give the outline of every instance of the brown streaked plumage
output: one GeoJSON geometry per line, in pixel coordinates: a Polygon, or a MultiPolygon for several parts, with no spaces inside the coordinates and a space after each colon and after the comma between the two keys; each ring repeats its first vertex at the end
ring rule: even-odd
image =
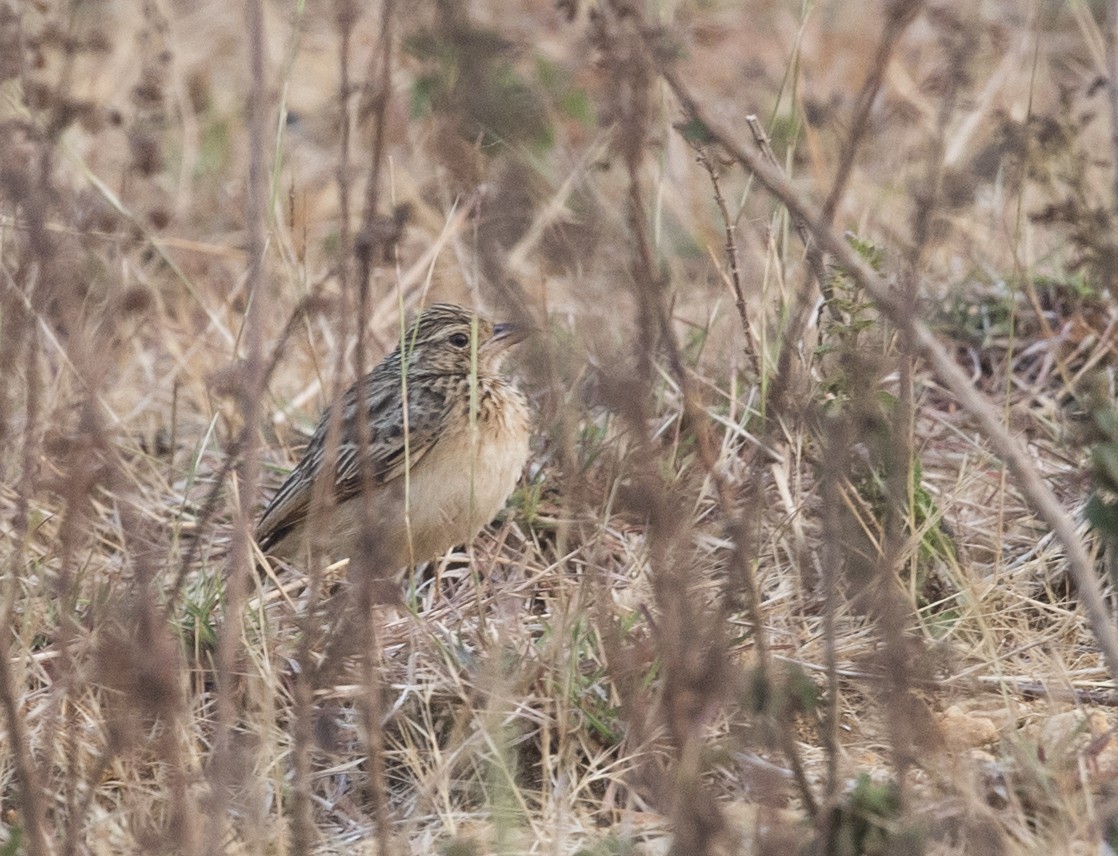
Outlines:
{"type": "Polygon", "coordinates": [[[263,553],[290,560],[306,556],[310,538],[325,557],[334,560],[355,555],[368,502],[371,525],[369,548],[374,563],[385,575],[439,555],[455,544],[468,543],[500,510],[516,483],[528,455],[529,420],[527,404],[521,392],[498,373],[508,348],[523,339],[527,330],[514,324],[494,324],[458,305],[436,304],[421,313],[393,352],[367,376],[347,390],[340,402],[337,458],[333,474],[324,475],[330,408],[323,414],[301,459],[264,509],[255,534],[263,553]],[[315,481],[328,476],[333,482],[332,506],[314,509],[315,481]],[[359,464],[359,430],[369,431],[367,474],[359,464]],[[358,408],[359,395],[364,403],[364,416],[358,408]],[[406,386],[408,408],[402,406],[406,386]]]}

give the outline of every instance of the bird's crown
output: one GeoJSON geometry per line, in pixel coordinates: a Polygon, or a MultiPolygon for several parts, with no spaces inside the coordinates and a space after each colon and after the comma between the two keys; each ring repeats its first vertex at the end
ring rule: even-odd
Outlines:
{"type": "Polygon", "coordinates": [[[454,304],[438,303],[423,310],[411,324],[393,355],[398,360],[403,352],[410,374],[468,374],[473,360],[484,344],[494,338],[494,326],[490,321],[468,309],[454,304]]]}
{"type": "Polygon", "coordinates": [[[476,325],[476,333],[479,342],[484,342],[493,335],[493,326],[488,320],[469,309],[454,304],[444,303],[437,303],[423,310],[415,319],[405,337],[405,347],[412,345],[447,344],[451,347],[468,351],[476,325]],[[461,334],[465,334],[466,340],[461,339],[461,334]]]}

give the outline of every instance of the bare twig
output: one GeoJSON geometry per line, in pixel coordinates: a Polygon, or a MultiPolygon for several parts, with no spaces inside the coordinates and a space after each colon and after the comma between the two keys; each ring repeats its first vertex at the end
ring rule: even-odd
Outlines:
{"type": "MultiPolygon", "coordinates": [[[[391,835],[381,722],[384,709],[380,635],[377,626],[377,613],[380,603],[375,590],[386,572],[376,554],[375,543],[376,522],[373,517],[373,471],[367,464],[371,431],[366,408],[360,408],[361,422],[358,432],[358,460],[362,462],[361,475],[367,500],[362,510],[363,547],[350,569],[357,574],[359,625],[364,643],[361,658],[365,688],[360,704],[367,758],[368,789],[372,804],[379,856],[389,856],[391,835]]],[[[362,225],[354,246],[358,264],[357,278],[358,294],[357,339],[354,357],[358,378],[365,374],[366,326],[374,266],[381,253],[376,227],[385,152],[385,119],[391,91],[394,2],[387,0],[382,6],[378,47],[379,70],[374,84],[376,88],[370,165],[362,225]]],[[[341,75],[343,100],[348,96],[348,50],[351,22],[340,22],[342,34],[341,75]]],[[[343,210],[344,226],[343,254],[349,254],[348,210],[343,210]]],[[[342,0],[341,7],[355,14],[356,6],[349,0],[342,0]]],[[[348,151],[344,143],[342,148],[343,164],[348,160],[348,151]]]]}
{"type": "Polygon", "coordinates": [[[838,581],[840,558],[837,535],[839,531],[837,491],[833,484],[834,478],[830,474],[831,467],[837,470],[839,463],[833,454],[825,458],[824,477],[824,490],[829,488],[833,491],[830,502],[824,494],[823,519],[825,538],[823,546],[823,567],[818,569],[824,585],[823,621],[824,663],[827,685],[827,701],[820,733],[826,762],[826,774],[824,797],[827,805],[832,805],[839,795],[841,785],[839,765],[839,743],[840,711],[836,629],[835,618],[839,608],[838,581]],[[831,483],[826,480],[830,475],[831,483]]]}
{"type": "Polygon", "coordinates": [[[729,271],[730,284],[746,341],[747,358],[759,382],[762,378],[761,369],[761,357],[752,328],[741,282],[736,242],[734,236],[734,223],[730,216],[721,188],[716,167],[704,146],[699,143],[692,143],[698,162],[706,171],[711,182],[714,198],[723,222],[725,241],[724,250],[729,271]]]}
{"type": "MultiPolygon", "coordinates": [[[[867,130],[870,113],[884,80],[884,76],[900,38],[922,8],[922,0],[886,0],[886,17],[884,29],[868,74],[858,95],[850,132],[841,151],[834,181],[822,208],[821,222],[830,228],[848,182],[858,150],[867,130]]],[[[825,269],[822,248],[809,241],[806,246],[810,274],[803,277],[797,289],[787,328],[781,342],[774,382],[770,388],[769,400],[779,404],[787,393],[792,380],[793,354],[800,347],[813,300],[811,285],[812,276],[818,280],[819,289],[833,318],[841,322],[840,312],[834,307],[825,269]]]]}
{"type": "MultiPolygon", "coordinates": [[[[916,579],[915,552],[907,575],[902,567],[909,533],[916,531],[914,500],[917,476],[913,464],[915,457],[916,410],[914,382],[917,357],[907,340],[901,339],[897,405],[894,409],[890,434],[892,463],[886,474],[886,489],[891,497],[885,511],[885,546],[878,566],[879,582],[883,586],[895,580],[898,573],[902,579],[916,579]]],[[[927,172],[914,195],[912,222],[913,239],[900,280],[902,302],[907,305],[910,317],[915,314],[919,290],[918,285],[926,250],[932,238],[932,225],[940,199],[946,131],[955,107],[958,90],[964,78],[963,68],[970,45],[959,30],[947,27],[941,42],[946,51],[944,61],[953,72],[946,75],[947,82],[927,159],[927,172]]],[[[909,656],[895,652],[905,652],[910,634],[912,593],[908,602],[902,603],[898,596],[890,597],[882,603],[891,613],[877,616],[884,650],[891,664],[886,694],[894,702],[887,705],[887,720],[901,801],[906,801],[910,786],[907,772],[916,759],[910,719],[910,694],[914,679],[914,668],[909,656]]]]}
{"type": "Polygon", "coordinates": [[[1118,211],[1118,0],[1107,0],[1104,36],[1107,79],[1107,94],[1110,113],[1110,134],[1112,150],[1113,192],[1112,206],[1118,211]]]}
{"type": "MultiPolygon", "coordinates": [[[[750,114],[744,118],[759,149],[775,170],[783,171],[773,151],[768,136],[756,115],[750,114]]],[[[822,254],[807,252],[807,258],[812,273],[819,285],[820,289],[826,293],[828,288],[826,271],[823,262],[822,254]]],[[[809,251],[812,245],[810,232],[802,219],[793,217],[793,224],[805,250],[809,251]]]]}
{"type": "Polygon", "coordinates": [[[236,687],[243,626],[243,606],[253,569],[251,550],[253,516],[259,470],[256,452],[257,432],[264,373],[261,343],[262,308],[267,298],[264,282],[264,231],[266,199],[265,134],[267,99],[264,63],[264,29],[262,0],[250,0],[247,6],[251,77],[252,81],[248,127],[250,156],[245,218],[248,235],[249,264],[247,284],[249,299],[244,322],[245,359],[239,405],[246,431],[237,468],[238,506],[226,568],[224,620],[218,634],[215,656],[216,707],[216,727],[210,774],[213,791],[206,842],[208,853],[223,850],[227,792],[234,786],[237,773],[233,763],[233,733],[237,717],[236,687]]]}
{"type": "Polygon", "coordinates": [[[850,133],[843,147],[832,186],[822,208],[819,219],[829,227],[833,222],[834,215],[847,185],[859,147],[868,128],[868,119],[882,85],[884,77],[901,36],[919,13],[923,5],[923,0],[885,0],[886,16],[884,31],[870,66],[870,71],[858,95],[850,133]]]}
{"type": "MultiPolygon", "coordinates": [[[[0,652],[0,704],[4,712],[8,734],[6,742],[12,757],[16,782],[19,786],[22,805],[20,815],[26,831],[27,853],[31,856],[45,856],[51,852],[46,838],[44,793],[40,774],[31,754],[24,714],[17,699],[11,666],[12,659],[6,645],[0,652]]],[[[12,600],[7,598],[0,616],[0,638],[7,640],[12,638],[10,615],[12,600]]],[[[10,578],[15,578],[18,574],[12,573],[10,578]]]]}
{"type": "MultiPolygon", "coordinates": [[[[20,596],[19,583],[24,565],[30,522],[30,503],[34,485],[39,445],[41,384],[37,333],[31,309],[17,300],[2,300],[0,306],[3,311],[3,332],[0,355],[9,359],[8,365],[15,365],[16,358],[23,357],[25,381],[23,405],[25,416],[20,446],[20,474],[16,492],[17,500],[12,522],[16,534],[0,578],[0,696],[0,704],[3,708],[8,732],[7,745],[11,754],[15,777],[22,797],[21,818],[27,833],[27,850],[30,856],[44,856],[49,853],[42,772],[34,760],[12,670],[12,664],[17,661],[9,652],[12,637],[12,616],[20,596]]],[[[0,383],[1,403],[8,402],[6,376],[0,383]]],[[[8,427],[5,414],[0,417],[0,432],[6,435],[8,427]]],[[[12,277],[5,264],[3,272],[10,281],[12,277]]],[[[17,372],[7,372],[8,377],[16,378],[17,372]]]]}

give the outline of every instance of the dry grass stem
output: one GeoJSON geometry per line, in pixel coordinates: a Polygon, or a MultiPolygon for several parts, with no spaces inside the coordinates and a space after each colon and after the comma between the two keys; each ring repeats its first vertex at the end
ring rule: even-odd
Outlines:
{"type": "MultiPolygon", "coordinates": [[[[1118,631],[1115,626],[1118,460],[1116,283],[1118,202],[1117,3],[1026,5],[866,0],[830,4],[557,2],[250,4],[49,1],[0,7],[0,854],[232,853],[631,856],[1088,853],[1118,846],[1118,631]],[[264,507],[312,444],[328,472],[379,437],[379,414],[332,401],[402,344],[418,311],[443,300],[535,328],[503,366],[533,412],[528,458],[510,499],[476,537],[395,580],[379,554],[371,505],[354,514],[355,547],[312,536],[305,555],[286,563],[251,540],[264,507]]],[[[416,418],[408,414],[403,451],[407,526],[416,527],[416,418]]],[[[330,532],[339,494],[317,479],[309,533],[330,532]]],[[[469,435],[479,439],[488,386],[472,354],[469,435]]]]}

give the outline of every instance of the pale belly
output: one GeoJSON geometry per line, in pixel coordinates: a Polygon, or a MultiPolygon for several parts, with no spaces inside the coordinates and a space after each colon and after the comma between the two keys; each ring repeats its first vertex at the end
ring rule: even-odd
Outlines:
{"type": "Polygon", "coordinates": [[[438,557],[452,546],[469,543],[499,512],[515,487],[528,455],[528,430],[523,422],[504,430],[491,430],[496,426],[484,426],[473,443],[468,432],[441,439],[413,466],[407,481],[402,477],[376,488],[370,501],[360,494],[333,509],[316,529],[307,533],[324,556],[332,561],[347,557],[354,559],[362,552],[358,545],[367,501],[372,531],[370,563],[388,577],[413,564],[438,557]]]}
{"type": "Polygon", "coordinates": [[[468,434],[458,438],[448,438],[435,445],[412,470],[407,503],[414,561],[421,561],[441,554],[454,545],[470,542],[482,527],[496,516],[515,487],[528,455],[527,431],[498,433],[471,444],[468,434]]]}

